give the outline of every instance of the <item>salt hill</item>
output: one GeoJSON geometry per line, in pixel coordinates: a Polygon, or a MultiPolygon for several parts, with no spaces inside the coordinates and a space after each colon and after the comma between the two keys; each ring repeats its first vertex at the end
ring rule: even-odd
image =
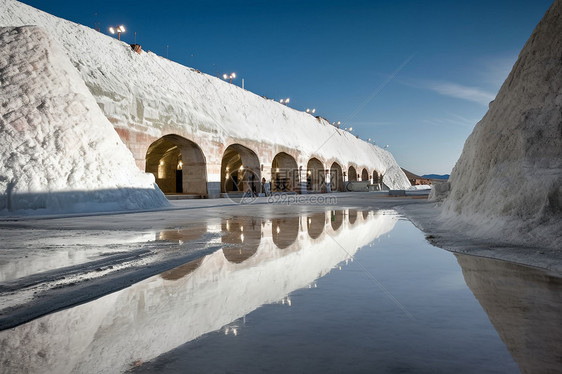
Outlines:
{"type": "MultiPolygon", "coordinates": [[[[130,46],[87,27],[58,18],[13,0],[0,2],[0,26],[13,28],[35,25],[49,35],[48,45],[58,45],[62,51],[52,63],[54,67],[61,61],[83,81],[89,92],[82,92],[96,102],[106,118],[99,121],[111,123],[114,129],[100,132],[114,139],[116,133],[129,150],[139,169],[153,174],[159,187],[166,192],[192,193],[204,197],[216,197],[232,188],[225,179],[227,172],[237,169],[246,170],[272,181],[286,170],[291,170],[281,177],[291,180],[296,188],[302,188],[308,170],[313,169],[318,180],[326,177],[335,189],[341,189],[346,180],[362,179],[379,180],[392,189],[409,187],[408,181],[389,152],[359,139],[347,132],[330,125],[326,120],[295,110],[149,52],[135,53],[130,46]]],[[[30,190],[18,181],[10,189],[12,196],[23,193],[48,193],[86,188],[90,190],[105,189],[102,185],[90,182],[75,186],[65,185],[67,177],[56,172],[54,168],[41,168],[41,162],[34,166],[34,173],[40,178],[54,181],[56,188],[41,184],[30,190]]],[[[2,171],[3,175],[23,175],[27,172],[11,163],[15,170],[2,171]]],[[[18,101],[23,90],[15,88],[16,96],[3,96],[3,102],[18,101]]],[[[0,183],[0,195],[7,195],[9,180],[0,183]]],[[[53,118],[45,115],[40,126],[49,128],[53,118]]],[[[14,151],[11,144],[23,141],[15,138],[10,144],[4,144],[2,151],[14,151]]],[[[109,164],[116,163],[121,154],[116,152],[113,158],[106,152],[109,164]]],[[[43,92],[38,91],[33,94],[47,96],[51,89],[46,84],[43,92]]],[[[2,108],[2,119],[7,122],[7,114],[2,108]]],[[[2,45],[2,59],[8,58],[2,45]]],[[[95,142],[83,141],[95,148],[95,142]]],[[[37,102],[37,97],[30,97],[31,102],[37,102]]],[[[56,137],[62,132],[51,132],[56,137]]],[[[26,152],[20,147],[17,152],[26,152]]]]}
{"type": "Polygon", "coordinates": [[[446,227],[465,232],[483,238],[499,238],[505,242],[534,245],[560,249],[562,244],[562,59],[562,0],[555,0],[524,46],[512,70],[486,114],[476,126],[466,142],[462,153],[450,176],[449,183],[437,188],[431,196],[435,199],[444,199],[441,218],[446,227]]]}

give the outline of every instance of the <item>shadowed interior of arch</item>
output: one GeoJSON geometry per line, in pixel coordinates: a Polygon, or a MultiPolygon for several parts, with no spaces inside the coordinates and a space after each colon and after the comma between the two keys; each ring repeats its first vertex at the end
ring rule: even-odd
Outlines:
{"type": "Polygon", "coordinates": [[[197,144],[181,136],[180,135],[166,135],[152,143],[147,150],[145,171],[153,174],[160,189],[166,194],[175,193],[194,194],[202,197],[207,196],[206,162],[202,151],[197,144]]]}
{"type": "Polygon", "coordinates": [[[248,148],[239,144],[231,144],[224,152],[221,164],[221,193],[244,192],[252,191],[252,184],[255,188],[258,193],[261,179],[260,164],[258,157],[255,152],[248,148]]]}
{"type": "Polygon", "coordinates": [[[272,176],[271,183],[273,192],[296,192],[298,188],[299,180],[297,161],[291,156],[284,152],[280,152],[273,159],[271,172],[272,176]]]}
{"type": "Polygon", "coordinates": [[[307,164],[306,179],[307,191],[313,192],[317,192],[326,191],[325,180],[325,173],[323,165],[321,161],[316,158],[311,158],[307,164]]]}
{"type": "Polygon", "coordinates": [[[331,191],[338,191],[343,192],[344,190],[343,175],[341,166],[337,163],[335,162],[331,165],[330,172],[330,187],[331,191]]]}

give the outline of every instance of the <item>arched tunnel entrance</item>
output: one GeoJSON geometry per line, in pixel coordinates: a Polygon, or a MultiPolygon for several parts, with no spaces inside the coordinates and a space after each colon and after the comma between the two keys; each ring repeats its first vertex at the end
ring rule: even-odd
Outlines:
{"type": "Polygon", "coordinates": [[[352,166],[350,166],[348,170],[348,181],[357,181],[357,173],[356,169],[352,166]]]}
{"type": "Polygon", "coordinates": [[[331,191],[344,191],[344,187],[342,170],[340,165],[338,163],[334,162],[331,166],[330,171],[330,181],[331,191]]]}
{"type": "Polygon", "coordinates": [[[287,153],[281,152],[274,157],[272,164],[272,178],[271,183],[273,192],[286,192],[293,191],[298,192],[299,180],[299,170],[295,159],[287,153]]]}
{"type": "Polygon", "coordinates": [[[368,173],[366,169],[364,169],[362,170],[361,179],[363,181],[369,181],[369,177],[368,173]]]}
{"type": "Polygon", "coordinates": [[[323,165],[321,161],[316,158],[311,158],[307,165],[307,173],[306,177],[307,187],[307,191],[314,192],[321,192],[323,189],[325,192],[325,173],[323,165]]]}
{"type": "Polygon", "coordinates": [[[255,152],[248,148],[239,144],[232,144],[225,150],[221,164],[221,193],[244,192],[252,191],[254,186],[256,192],[260,192],[260,185],[261,177],[259,160],[255,152]]]}
{"type": "Polygon", "coordinates": [[[197,144],[189,140],[178,135],[170,134],[172,135],[166,135],[152,143],[148,148],[146,156],[146,166],[145,171],[153,174],[160,189],[166,194],[175,193],[193,194],[203,197],[207,196],[206,170],[205,159],[202,151],[197,144]]]}

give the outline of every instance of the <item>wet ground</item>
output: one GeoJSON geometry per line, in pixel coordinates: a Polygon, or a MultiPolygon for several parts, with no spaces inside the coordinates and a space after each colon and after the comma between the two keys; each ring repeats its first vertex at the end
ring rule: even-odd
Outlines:
{"type": "Polygon", "coordinates": [[[0,229],[3,241],[0,268],[0,298],[1,302],[0,364],[4,373],[68,373],[151,372],[186,373],[313,372],[448,373],[452,372],[523,373],[559,372],[562,353],[562,279],[555,274],[506,262],[447,252],[429,244],[422,232],[394,210],[360,206],[276,206],[260,204],[248,208],[229,205],[164,213],[67,218],[6,223],[0,229]]]}

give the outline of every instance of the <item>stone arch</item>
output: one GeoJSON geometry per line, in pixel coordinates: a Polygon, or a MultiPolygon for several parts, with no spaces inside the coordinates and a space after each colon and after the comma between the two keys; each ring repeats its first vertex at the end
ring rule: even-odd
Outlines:
{"type": "Polygon", "coordinates": [[[257,251],[261,241],[262,231],[261,233],[262,223],[261,218],[251,217],[233,217],[222,222],[221,227],[222,236],[221,239],[222,243],[231,244],[222,248],[224,256],[227,260],[234,263],[241,263],[254,255],[257,251]]]}
{"type": "Polygon", "coordinates": [[[357,172],[355,167],[351,165],[350,165],[348,169],[348,181],[357,181],[357,172]]]}
{"type": "Polygon", "coordinates": [[[278,218],[272,219],[272,236],[274,244],[280,249],[284,249],[288,247],[293,244],[296,240],[298,235],[299,229],[299,217],[285,217],[283,218],[278,218]]]}
{"type": "Polygon", "coordinates": [[[307,191],[311,191],[318,192],[325,191],[325,172],[324,167],[321,161],[316,158],[312,158],[307,162],[306,181],[307,191]]]}
{"type": "Polygon", "coordinates": [[[194,142],[178,135],[170,134],[162,137],[151,144],[148,148],[146,155],[146,166],[145,171],[154,174],[157,184],[164,193],[177,193],[194,194],[203,197],[207,196],[206,160],[201,148],[194,142]]]}
{"type": "Polygon", "coordinates": [[[370,180],[369,177],[368,171],[364,168],[363,169],[361,175],[361,180],[364,181],[368,181],[370,180]]]}
{"type": "Polygon", "coordinates": [[[273,158],[271,172],[272,176],[271,180],[272,192],[279,192],[298,191],[299,182],[298,167],[295,158],[284,152],[280,152],[273,158]]]}
{"type": "Polygon", "coordinates": [[[380,189],[382,185],[382,173],[380,173],[376,170],[374,170],[373,173],[373,184],[379,186],[380,189]]]}
{"type": "Polygon", "coordinates": [[[330,168],[330,182],[331,190],[334,191],[344,191],[344,186],[342,169],[340,165],[336,162],[333,162],[330,168]]]}
{"type": "Polygon", "coordinates": [[[257,193],[260,191],[260,183],[261,179],[260,164],[257,154],[249,148],[239,144],[232,144],[225,149],[221,163],[221,193],[226,193],[239,191],[244,192],[252,191],[252,185],[257,193]]]}
{"type": "Polygon", "coordinates": [[[313,239],[317,239],[323,233],[325,224],[325,212],[321,212],[319,213],[312,213],[306,218],[307,222],[307,229],[309,236],[313,239]]]}

